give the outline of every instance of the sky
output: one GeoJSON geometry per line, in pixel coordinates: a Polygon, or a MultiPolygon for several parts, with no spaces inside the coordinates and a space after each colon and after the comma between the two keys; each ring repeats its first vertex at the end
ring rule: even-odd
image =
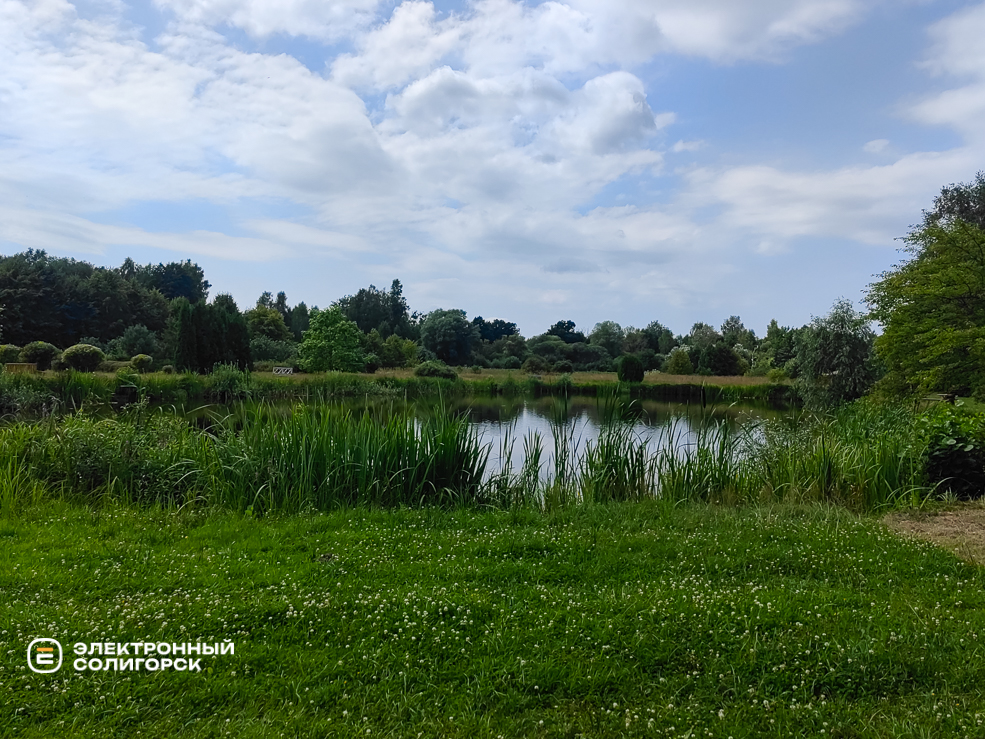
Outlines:
{"type": "Polygon", "coordinates": [[[265,290],[322,307],[371,283],[385,289],[398,278],[413,311],[461,307],[470,315],[514,321],[527,337],[567,319],[586,331],[603,319],[641,328],[655,319],[681,334],[699,320],[717,326],[733,314],[762,336],[770,319],[799,327],[844,296],[862,308],[866,286],[901,259],[900,241],[946,184],[971,181],[985,162],[985,3],[932,0],[573,0],[567,2],[368,0],[0,0],[0,254],[33,248],[106,266],[192,259],[204,268],[214,294],[231,293],[244,310],[265,290]]]}

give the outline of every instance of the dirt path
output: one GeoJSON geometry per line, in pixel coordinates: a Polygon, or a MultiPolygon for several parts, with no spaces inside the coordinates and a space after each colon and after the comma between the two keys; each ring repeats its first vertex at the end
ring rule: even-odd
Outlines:
{"type": "Polygon", "coordinates": [[[985,507],[981,502],[976,502],[945,510],[931,511],[907,511],[895,512],[884,517],[883,522],[892,529],[906,536],[911,536],[931,542],[952,551],[961,558],[985,566],[985,507]]]}

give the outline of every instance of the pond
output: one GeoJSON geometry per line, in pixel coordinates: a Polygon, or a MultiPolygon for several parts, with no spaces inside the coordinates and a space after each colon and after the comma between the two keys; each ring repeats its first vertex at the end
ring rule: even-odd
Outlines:
{"type": "MultiPolygon", "coordinates": [[[[588,444],[596,442],[605,423],[619,422],[655,450],[661,448],[684,448],[694,443],[698,437],[726,429],[731,432],[754,432],[761,420],[784,417],[790,410],[750,404],[708,405],[651,401],[612,396],[601,398],[579,396],[569,397],[480,397],[409,401],[369,397],[343,400],[337,403],[357,414],[366,412],[381,416],[408,411],[420,418],[442,410],[465,415],[472,423],[480,440],[489,447],[487,473],[495,473],[508,463],[517,469],[524,463],[527,448],[540,447],[543,474],[552,469],[557,444],[564,444],[573,459],[579,458],[588,444]]],[[[206,424],[219,417],[234,422],[256,407],[248,402],[231,405],[207,405],[180,410],[188,417],[206,424]]],[[[271,405],[289,414],[294,402],[279,402],[271,405]]]]}

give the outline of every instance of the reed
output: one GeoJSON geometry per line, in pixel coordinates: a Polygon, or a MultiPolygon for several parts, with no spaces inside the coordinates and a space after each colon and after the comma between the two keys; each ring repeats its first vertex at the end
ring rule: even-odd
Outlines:
{"type": "Polygon", "coordinates": [[[860,403],[828,416],[802,415],[735,430],[727,422],[708,420],[690,428],[682,418],[657,431],[658,439],[636,433],[631,422],[638,409],[623,396],[611,392],[599,399],[600,433],[582,446],[561,407],[552,424],[553,460],[545,460],[543,439],[535,432],[522,439],[523,459],[514,466],[515,438],[508,432],[501,443],[499,472],[488,472],[490,448],[479,440],[475,426],[439,406],[419,418],[409,409],[376,404],[357,414],[332,404],[259,405],[236,416],[215,414],[201,429],[169,412],[149,409],[146,399],[114,418],[98,418],[85,413],[0,426],[0,505],[6,513],[47,494],[94,505],[107,498],[169,506],[218,505],[252,512],[318,510],[355,506],[486,505],[553,510],[573,505],[657,499],[670,503],[703,502],[732,505],[764,501],[822,501],[871,510],[925,499],[933,490],[925,483],[924,450],[913,432],[913,411],[860,403]]]}

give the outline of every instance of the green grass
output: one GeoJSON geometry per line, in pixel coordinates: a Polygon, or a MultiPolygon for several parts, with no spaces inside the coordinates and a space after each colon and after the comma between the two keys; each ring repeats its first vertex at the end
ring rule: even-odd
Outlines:
{"type": "Polygon", "coordinates": [[[551,516],[524,511],[350,509],[328,513],[256,519],[217,510],[171,512],[104,505],[92,509],[55,502],[0,521],[0,696],[0,736],[282,737],[860,737],[976,737],[985,734],[985,573],[940,550],[897,538],[876,522],[835,507],[723,507],[643,503],[562,508],[551,516]],[[35,637],[57,637],[68,649],[78,641],[234,641],[235,655],[203,658],[203,673],[75,673],[70,664],[55,675],[33,675],[25,666],[25,646],[35,637]]]}

